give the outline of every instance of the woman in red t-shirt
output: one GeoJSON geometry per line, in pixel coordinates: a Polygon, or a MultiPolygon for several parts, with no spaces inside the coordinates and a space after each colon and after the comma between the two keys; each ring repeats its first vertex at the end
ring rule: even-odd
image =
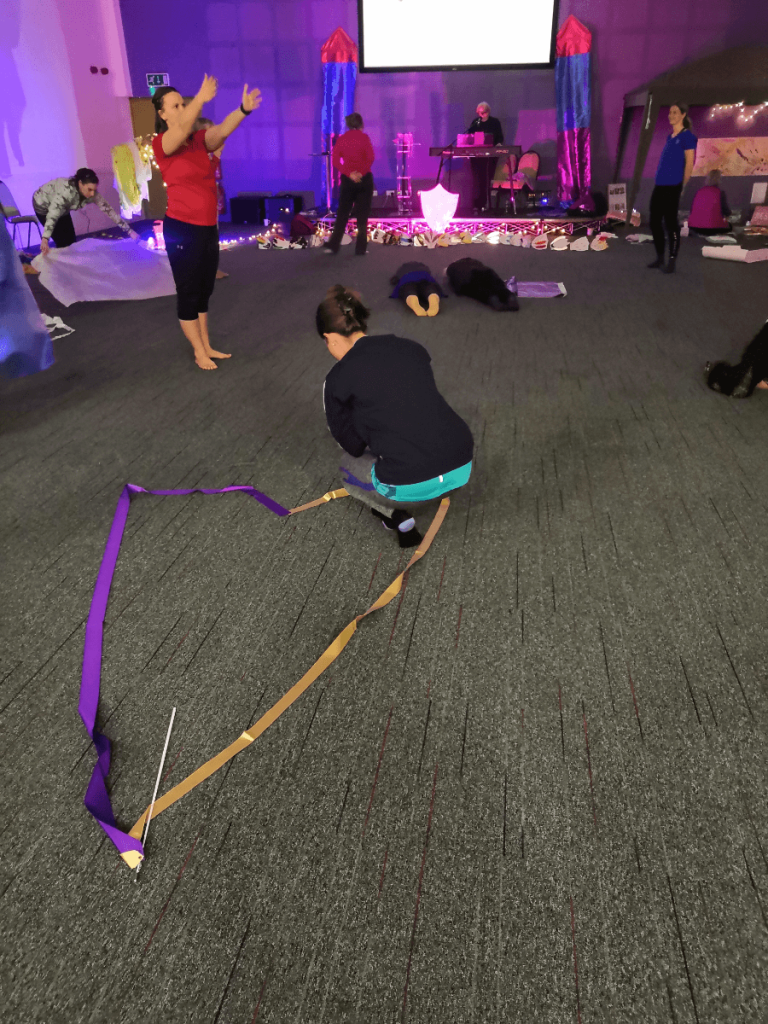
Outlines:
{"type": "Polygon", "coordinates": [[[177,308],[182,331],[193,347],[195,362],[201,369],[212,370],[218,368],[213,358],[229,358],[229,354],[211,349],[208,328],[208,302],[213,291],[219,259],[217,193],[214,169],[208,154],[220,149],[226,139],[261,102],[260,90],[244,87],[241,105],[220,124],[193,133],[193,128],[204,104],[216,97],[217,79],[206,75],[196,97],[186,106],[181,93],[169,86],[158,89],[152,98],[156,113],[153,152],[167,189],[168,205],[162,231],[177,291],[177,308]]]}

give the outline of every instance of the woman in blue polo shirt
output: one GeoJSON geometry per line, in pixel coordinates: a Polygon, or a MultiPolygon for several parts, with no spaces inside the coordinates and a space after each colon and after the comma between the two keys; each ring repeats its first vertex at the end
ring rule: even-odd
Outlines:
{"type": "Polygon", "coordinates": [[[680,229],[678,221],[678,208],[681,194],[691,176],[694,164],[697,138],[691,131],[691,122],[687,116],[688,108],[686,104],[671,104],[668,116],[672,131],[666,142],[660,158],[650,203],[650,225],[658,258],[648,265],[649,269],[662,268],[665,273],[674,273],[680,240],[680,229]],[[665,228],[669,238],[669,262],[664,266],[665,244],[665,228]]]}

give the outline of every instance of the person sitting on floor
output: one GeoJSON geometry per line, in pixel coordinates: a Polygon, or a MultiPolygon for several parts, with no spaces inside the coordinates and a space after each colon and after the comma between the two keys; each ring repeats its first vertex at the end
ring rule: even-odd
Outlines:
{"type": "Polygon", "coordinates": [[[452,289],[458,295],[465,295],[485,304],[497,311],[519,311],[519,305],[517,297],[494,270],[470,256],[456,261],[448,266],[446,273],[452,289]]]}
{"type": "Polygon", "coordinates": [[[434,317],[439,312],[440,298],[444,293],[426,265],[416,261],[403,264],[390,279],[390,283],[395,286],[390,298],[401,298],[405,303],[416,315],[421,317],[425,316],[434,317]]]}
{"type": "Polygon", "coordinates": [[[467,484],[472,469],[473,439],[469,428],[437,390],[427,350],[416,342],[391,335],[367,336],[369,312],[357,294],[339,284],[330,289],[316,311],[316,329],[337,363],[326,376],[323,391],[324,408],[329,430],[344,452],[340,468],[345,475],[344,486],[350,495],[367,505],[388,530],[396,530],[400,547],[407,548],[422,542],[412,513],[404,506],[432,501],[467,484]]]}
{"type": "Polygon", "coordinates": [[[713,365],[709,362],[704,366],[707,377],[707,384],[711,389],[735,398],[745,398],[750,396],[756,388],[762,390],[768,389],[768,320],[746,347],[738,364],[732,365],[726,362],[719,362],[713,365]]]}
{"type": "Polygon", "coordinates": [[[716,169],[709,172],[705,180],[705,184],[695,195],[688,220],[689,227],[701,235],[708,236],[726,233],[731,230],[728,218],[731,213],[724,191],[719,187],[721,172],[716,169]]]}

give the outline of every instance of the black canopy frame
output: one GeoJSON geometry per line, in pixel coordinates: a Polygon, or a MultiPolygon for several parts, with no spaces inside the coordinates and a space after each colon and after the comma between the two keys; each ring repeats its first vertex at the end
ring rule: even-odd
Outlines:
{"type": "Polygon", "coordinates": [[[643,115],[634,171],[627,198],[627,223],[637,196],[652,137],[661,109],[678,102],[694,106],[728,105],[743,102],[745,106],[759,105],[768,99],[768,46],[750,46],[733,48],[696,60],[664,73],[645,85],[625,95],[613,181],[618,181],[623,158],[628,141],[633,109],[643,107],[643,115]]]}

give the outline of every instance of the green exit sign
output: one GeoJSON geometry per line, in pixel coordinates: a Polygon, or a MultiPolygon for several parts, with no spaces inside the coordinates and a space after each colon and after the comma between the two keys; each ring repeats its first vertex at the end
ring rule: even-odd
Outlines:
{"type": "Polygon", "coordinates": [[[170,84],[168,73],[148,73],[146,76],[147,85],[151,96],[155,93],[156,89],[170,84]]]}

